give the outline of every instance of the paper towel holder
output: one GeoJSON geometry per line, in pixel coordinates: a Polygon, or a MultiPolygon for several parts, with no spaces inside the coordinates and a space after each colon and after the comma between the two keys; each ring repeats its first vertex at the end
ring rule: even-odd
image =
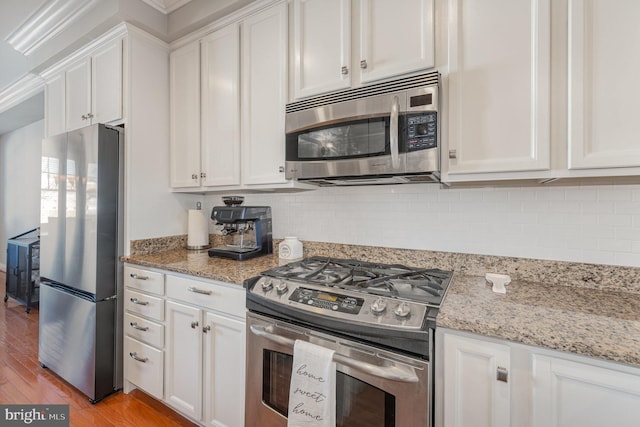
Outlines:
{"type": "Polygon", "coordinates": [[[189,213],[188,223],[187,244],[186,249],[195,251],[198,250],[208,249],[210,246],[208,228],[208,218],[203,214],[201,202],[196,202],[196,210],[190,210],[189,213]]]}

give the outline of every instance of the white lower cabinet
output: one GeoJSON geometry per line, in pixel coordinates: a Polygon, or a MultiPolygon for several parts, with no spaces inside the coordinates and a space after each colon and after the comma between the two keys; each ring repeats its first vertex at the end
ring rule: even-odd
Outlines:
{"type": "Polygon", "coordinates": [[[631,427],[640,425],[640,376],[604,367],[543,355],[533,354],[533,427],[599,427],[604,426],[631,427]]]}
{"type": "Polygon", "coordinates": [[[471,426],[476,427],[509,426],[510,387],[508,376],[510,368],[510,351],[508,346],[492,343],[451,334],[445,334],[444,339],[444,426],[471,426]]]}
{"type": "Polygon", "coordinates": [[[164,391],[164,287],[165,275],[161,273],[126,265],[124,269],[124,319],[123,323],[124,341],[124,392],[128,393],[137,387],[156,398],[162,399],[164,391]]]}
{"type": "Polygon", "coordinates": [[[226,426],[232,427],[244,425],[245,325],[244,318],[244,292],[242,288],[213,284],[181,277],[167,276],[166,326],[165,391],[165,401],[180,412],[204,425],[217,427],[226,426]]]}
{"type": "Polygon", "coordinates": [[[147,270],[127,265],[125,269],[125,303],[124,326],[125,394],[137,388],[164,402],[183,415],[203,426],[228,427],[244,426],[245,348],[245,293],[243,287],[217,282],[191,279],[187,277],[147,270]]]}
{"type": "Polygon", "coordinates": [[[640,368],[554,350],[550,350],[448,329],[441,328],[436,331],[436,381],[435,426],[476,427],[480,426],[565,427],[637,426],[640,419],[640,368]]]}

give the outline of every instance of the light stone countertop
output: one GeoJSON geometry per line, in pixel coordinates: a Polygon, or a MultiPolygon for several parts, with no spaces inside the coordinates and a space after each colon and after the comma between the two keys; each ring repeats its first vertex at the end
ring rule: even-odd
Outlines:
{"type": "MultiPolygon", "coordinates": [[[[455,274],[437,318],[437,325],[526,344],[619,362],[640,367],[640,268],[521,259],[515,258],[322,243],[305,241],[305,258],[314,255],[357,259],[374,262],[395,263],[453,270],[455,274]],[[483,274],[495,271],[511,275],[512,279],[505,294],[493,293],[483,274]]],[[[279,264],[278,255],[272,254],[240,262],[226,259],[209,257],[207,251],[188,251],[182,247],[158,252],[157,247],[144,240],[144,246],[152,249],[121,258],[124,262],[240,285],[243,281],[279,264]]],[[[273,250],[277,253],[277,241],[273,250]]]]}
{"type": "Polygon", "coordinates": [[[437,326],[470,332],[526,344],[619,362],[640,367],[640,295],[622,291],[600,290],[515,280],[508,285],[506,294],[495,293],[482,276],[455,275],[438,315],[437,326]]]}

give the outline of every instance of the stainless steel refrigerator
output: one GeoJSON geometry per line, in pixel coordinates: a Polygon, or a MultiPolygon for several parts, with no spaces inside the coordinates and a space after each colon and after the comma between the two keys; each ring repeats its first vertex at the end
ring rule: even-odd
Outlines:
{"type": "Polygon", "coordinates": [[[122,252],[122,217],[123,129],[97,124],[71,132],[44,139],[42,144],[40,259],[41,276],[39,316],[39,360],[42,366],[50,369],[88,396],[92,404],[122,387],[122,280],[120,256],[122,252]]]}

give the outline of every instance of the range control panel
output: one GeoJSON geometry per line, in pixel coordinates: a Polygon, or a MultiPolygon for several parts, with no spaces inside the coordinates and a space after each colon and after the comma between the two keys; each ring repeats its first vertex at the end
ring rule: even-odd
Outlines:
{"type": "Polygon", "coordinates": [[[392,297],[374,295],[366,292],[348,290],[298,282],[292,280],[262,276],[248,291],[254,296],[267,301],[273,306],[283,305],[293,309],[321,314],[328,317],[345,320],[350,322],[374,324],[378,326],[393,327],[403,329],[422,329],[423,323],[429,307],[425,304],[392,297]]]}
{"type": "Polygon", "coordinates": [[[323,291],[301,287],[297,287],[289,297],[289,301],[293,301],[310,306],[318,307],[323,309],[353,314],[358,314],[363,306],[364,299],[323,291]]]}

